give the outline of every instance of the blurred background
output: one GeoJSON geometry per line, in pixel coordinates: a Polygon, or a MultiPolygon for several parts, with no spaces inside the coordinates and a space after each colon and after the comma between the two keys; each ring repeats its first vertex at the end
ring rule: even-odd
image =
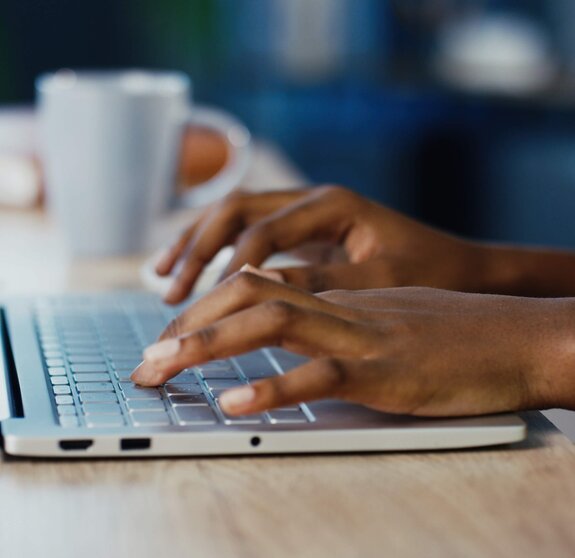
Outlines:
{"type": "Polygon", "coordinates": [[[431,223],[468,236],[575,247],[575,78],[575,2],[568,0],[206,0],[3,0],[0,10],[0,106],[33,103],[33,82],[38,73],[59,68],[168,68],[182,70],[193,76],[196,101],[223,106],[239,116],[259,139],[270,141],[281,147],[312,182],[340,183],[431,223]]]}

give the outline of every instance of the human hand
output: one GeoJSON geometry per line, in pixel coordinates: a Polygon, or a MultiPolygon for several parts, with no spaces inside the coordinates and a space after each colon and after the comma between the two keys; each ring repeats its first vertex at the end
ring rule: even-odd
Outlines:
{"type": "Polygon", "coordinates": [[[241,415],[323,398],[337,398],[362,404],[384,412],[432,417],[474,415],[556,406],[575,408],[572,338],[574,316],[572,299],[533,299],[460,293],[423,288],[328,292],[316,295],[243,271],[233,276],[193,304],[166,329],[159,343],[146,350],[144,362],[131,377],[141,385],[159,385],[187,367],[268,346],[276,346],[308,356],[313,360],[286,374],[227,392],[221,396],[220,404],[227,413],[241,415]]]}
{"type": "Polygon", "coordinates": [[[460,290],[479,290],[482,273],[483,251],[480,246],[432,229],[390,209],[368,200],[344,188],[328,186],[314,189],[253,194],[236,192],[206,210],[192,226],[187,229],[163,257],[155,270],[161,275],[169,275],[178,260],[184,259],[184,264],[166,298],[166,302],[175,304],[186,298],[204,267],[225,245],[236,243],[235,254],[222,275],[222,279],[237,271],[246,263],[259,267],[272,253],[293,249],[307,242],[322,241],[344,248],[348,261],[280,270],[283,281],[314,292],[336,289],[363,289],[418,285],[460,290]]]}

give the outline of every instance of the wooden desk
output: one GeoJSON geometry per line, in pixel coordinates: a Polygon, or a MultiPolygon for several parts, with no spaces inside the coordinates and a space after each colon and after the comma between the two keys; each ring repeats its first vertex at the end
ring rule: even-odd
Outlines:
{"type": "MultiPolygon", "coordinates": [[[[94,558],[124,556],[143,558],[155,556],[234,557],[429,557],[572,557],[575,553],[575,450],[570,442],[537,412],[526,415],[530,430],[528,441],[513,448],[427,453],[290,457],[163,459],[159,460],[31,461],[4,459],[0,462],[0,555],[4,558],[94,558]]],[[[137,286],[141,258],[95,262],[68,262],[54,227],[42,213],[0,213],[0,296],[34,292],[55,292],[137,286]]],[[[252,176],[255,187],[288,185],[287,174],[281,179],[282,161],[262,152],[252,176]]]]}

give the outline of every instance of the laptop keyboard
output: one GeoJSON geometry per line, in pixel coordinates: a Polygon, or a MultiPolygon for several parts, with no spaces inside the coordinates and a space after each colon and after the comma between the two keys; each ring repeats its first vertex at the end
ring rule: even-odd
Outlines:
{"type": "Polygon", "coordinates": [[[265,349],[225,360],[217,360],[185,370],[159,388],[143,388],[132,383],[129,376],[140,362],[143,349],[153,342],[174,314],[174,310],[147,299],[106,300],[90,297],[73,299],[46,299],[38,303],[35,310],[35,324],[55,409],[60,425],[67,428],[85,426],[95,428],[113,428],[127,426],[138,428],[177,426],[185,428],[213,425],[279,425],[302,424],[314,421],[314,416],[305,404],[295,405],[252,416],[236,417],[227,416],[219,406],[219,396],[225,390],[282,373],[302,363],[305,359],[276,349],[265,349]]]}

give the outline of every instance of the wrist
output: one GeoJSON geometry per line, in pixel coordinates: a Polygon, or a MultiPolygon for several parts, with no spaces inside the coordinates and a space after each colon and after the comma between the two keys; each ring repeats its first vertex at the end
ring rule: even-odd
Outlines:
{"type": "Polygon", "coordinates": [[[545,306],[540,317],[536,322],[534,336],[530,344],[533,351],[533,366],[530,381],[530,392],[532,396],[531,408],[543,409],[550,408],[563,408],[575,410],[575,298],[540,300],[541,305],[545,306]]]}
{"type": "Polygon", "coordinates": [[[483,244],[475,243],[472,249],[476,265],[475,292],[492,293],[534,297],[570,297],[575,296],[575,254],[566,251],[554,250],[542,250],[510,246],[483,244]]]}
{"type": "Polygon", "coordinates": [[[497,294],[510,294],[518,272],[515,268],[515,262],[509,260],[499,253],[497,249],[489,245],[460,239],[458,249],[460,256],[458,260],[457,284],[454,289],[466,292],[497,294]]]}

